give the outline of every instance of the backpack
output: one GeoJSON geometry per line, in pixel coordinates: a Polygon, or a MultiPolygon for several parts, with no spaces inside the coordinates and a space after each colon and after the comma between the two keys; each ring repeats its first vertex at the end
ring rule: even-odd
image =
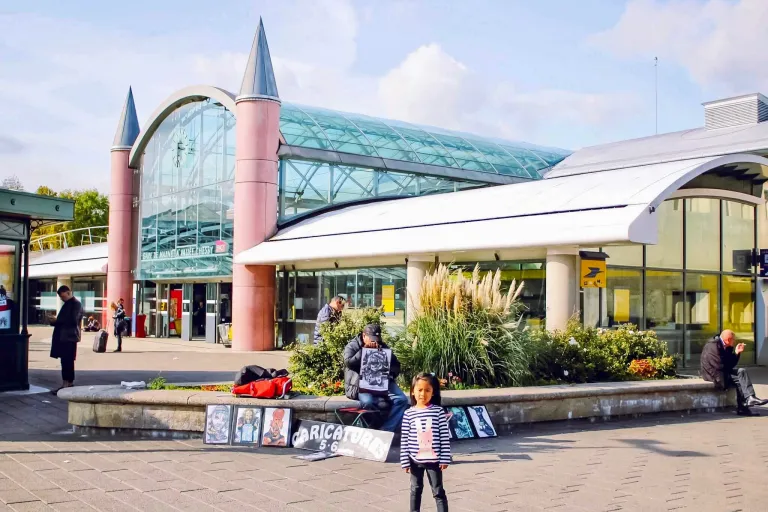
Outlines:
{"type": "Polygon", "coordinates": [[[292,381],[290,377],[284,376],[268,379],[262,379],[238,386],[233,387],[232,393],[239,396],[247,396],[257,398],[271,399],[278,398],[286,398],[292,387],[292,381]]]}

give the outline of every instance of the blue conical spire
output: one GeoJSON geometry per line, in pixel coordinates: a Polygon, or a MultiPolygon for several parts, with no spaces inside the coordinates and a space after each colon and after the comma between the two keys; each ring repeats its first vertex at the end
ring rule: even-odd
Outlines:
{"type": "Polygon", "coordinates": [[[127,96],[118,124],[118,126],[113,143],[113,148],[131,148],[139,135],[140,130],[131,87],[130,86],[127,96]]]}
{"type": "Polygon", "coordinates": [[[264,98],[273,99],[279,101],[279,97],[263,22],[260,17],[259,25],[253,43],[245,71],[238,97],[238,99],[259,98],[264,98]]]}

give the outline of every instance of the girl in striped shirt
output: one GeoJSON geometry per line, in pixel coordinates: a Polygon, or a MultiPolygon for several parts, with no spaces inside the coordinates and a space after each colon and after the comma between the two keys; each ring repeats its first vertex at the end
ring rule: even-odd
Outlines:
{"type": "Polygon", "coordinates": [[[426,472],[437,506],[438,512],[447,512],[448,508],[447,499],[442,480],[442,473],[451,462],[451,457],[448,424],[446,416],[441,404],[439,383],[434,375],[421,373],[413,379],[410,392],[411,408],[405,412],[402,424],[401,451],[400,459],[402,467],[411,475],[410,511],[415,512],[420,511],[424,477],[426,472]]]}

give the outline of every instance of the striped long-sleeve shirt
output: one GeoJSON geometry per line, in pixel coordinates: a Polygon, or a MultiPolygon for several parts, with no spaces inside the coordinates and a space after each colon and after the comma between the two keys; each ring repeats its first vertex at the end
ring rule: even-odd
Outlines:
{"type": "Polygon", "coordinates": [[[447,419],[443,408],[435,405],[430,405],[425,408],[412,407],[405,412],[402,425],[400,462],[403,468],[410,468],[411,460],[421,463],[429,463],[450,464],[451,460],[449,431],[447,419]]]}

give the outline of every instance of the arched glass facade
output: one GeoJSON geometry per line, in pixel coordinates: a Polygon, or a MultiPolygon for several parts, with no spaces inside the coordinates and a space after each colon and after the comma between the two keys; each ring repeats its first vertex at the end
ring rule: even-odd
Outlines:
{"type": "Polygon", "coordinates": [[[608,327],[631,322],[643,329],[652,329],[669,344],[670,352],[680,354],[684,366],[697,367],[703,344],[726,328],[733,330],[739,341],[748,345],[740,361],[746,364],[755,363],[755,289],[756,277],[752,254],[756,247],[756,213],[754,205],[731,200],[705,197],[666,200],[659,208],[659,237],[657,245],[639,246],[603,247],[603,251],[608,254],[607,289],[584,289],[584,320],[586,324],[608,327]]]}
{"type": "Polygon", "coordinates": [[[141,168],[139,209],[140,215],[140,238],[138,279],[173,279],[195,277],[232,277],[232,261],[235,153],[235,116],[215,100],[208,99],[185,104],[173,112],[161,123],[145,148],[141,168]]]}

